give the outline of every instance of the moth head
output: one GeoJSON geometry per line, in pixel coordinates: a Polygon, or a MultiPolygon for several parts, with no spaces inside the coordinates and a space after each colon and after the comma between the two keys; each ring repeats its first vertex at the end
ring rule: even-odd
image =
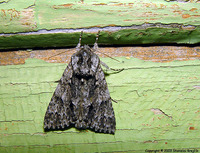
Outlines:
{"type": "Polygon", "coordinates": [[[98,66],[100,61],[98,57],[91,49],[88,45],[85,45],[80,47],[79,51],[72,55],[71,61],[73,69],[73,71],[75,74],[75,75],[83,77],[94,76],[95,76],[97,69],[98,66]]]}

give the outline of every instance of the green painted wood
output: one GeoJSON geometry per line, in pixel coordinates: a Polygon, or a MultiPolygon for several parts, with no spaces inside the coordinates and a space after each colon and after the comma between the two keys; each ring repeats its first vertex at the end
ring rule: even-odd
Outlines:
{"type": "Polygon", "coordinates": [[[163,0],[159,0],[155,2],[148,0],[143,0],[139,1],[135,0],[123,0],[119,2],[118,1],[96,0],[97,1],[84,0],[83,2],[74,0],[70,0],[66,2],[65,0],[58,0],[54,1],[48,0],[32,0],[25,2],[22,0],[10,0],[6,3],[1,3],[0,8],[2,16],[0,20],[5,22],[1,26],[1,31],[4,33],[19,31],[18,32],[26,31],[23,26],[24,21],[22,21],[28,13],[32,13],[34,15],[26,19],[32,21],[35,26],[36,27],[32,30],[49,29],[78,28],[83,27],[87,28],[90,27],[94,27],[98,26],[102,27],[110,25],[127,26],[134,25],[140,25],[146,22],[151,23],[160,23],[167,24],[174,23],[188,25],[200,25],[199,12],[199,8],[200,4],[195,1],[191,3],[167,2],[163,0]],[[25,30],[9,29],[9,26],[12,26],[14,21],[21,21],[21,25],[17,28],[25,30]],[[9,24],[7,27],[3,25],[9,24]]]}
{"type": "MultiPolygon", "coordinates": [[[[130,44],[135,45],[149,44],[153,45],[153,44],[157,45],[162,44],[176,44],[174,43],[183,44],[198,44],[200,41],[200,27],[198,27],[194,30],[181,30],[178,28],[149,28],[140,30],[136,29],[129,29],[112,32],[104,31],[100,32],[100,37],[98,43],[100,45],[126,45],[130,44]]],[[[40,47],[39,48],[63,47],[69,47],[76,46],[78,42],[81,32],[76,32],[74,33],[62,33],[46,34],[16,35],[8,36],[4,36],[0,37],[0,49],[16,49],[20,48],[20,49],[24,48],[28,49],[40,47]]],[[[84,32],[82,40],[82,44],[88,44],[90,45],[94,43],[96,37],[96,33],[84,32]]]]}
{"type": "Polygon", "coordinates": [[[116,59],[124,62],[120,63],[108,58],[102,58],[103,61],[113,68],[125,68],[127,69],[119,73],[108,72],[106,78],[112,98],[118,101],[118,103],[113,103],[117,125],[115,135],[95,133],[89,130],[79,131],[73,128],[63,131],[57,131],[45,133],[43,130],[43,120],[48,104],[57,84],[54,82],[60,78],[67,64],[49,63],[36,59],[28,59],[24,65],[12,65],[0,67],[0,76],[1,80],[0,85],[0,152],[78,152],[116,152],[120,151],[125,152],[144,152],[153,149],[182,149],[190,149],[195,148],[200,150],[200,137],[199,133],[200,127],[200,108],[199,104],[200,96],[200,60],[186,61],[176,61],[168,63],[156,63],[148,61],[143,61],[138,59],[121,57],[116,59]]]}
{"type": "Polygon", "coordinates": [[[150,0],[140,0],[142,1],[132,0],[113,1],[101,0],[92,1],[86,0],[81,1],[71,0],[67,1],[63,0],[58,0],[54,1],[48,0],[30,0],[26,2],[23,0],[0,0],[0,49],[28,48],[41,47],[57,47],[74,46],[77,44],[76,39],[71,39],[77,36],[77,31],[72,31],[79,29],[79,34],[81,30],[85,30],[88,39],[87,43],[91,44],[90,35],[92,35],[99,30],[94,28],[103,28],[104,35],[109,35],[100,43],[105,44],[148,44],[157,43],[155,44],[168,43],[195,44],[200,43],[200,32],[199,28],[200,24],[200,5],[199,1],[183,2],[170,2],[163,0],[152,1],[150,0]],[[48,32],[52,30],[61,30],[50,33],[48,32]],[[118,27],[125,27],[125,29],[115,29],[118,27]],[[105,27],[109,27],[111,29],[106,29],[105,27]],[[48,31],[39,31],[41,30],[50,30],[48,31]],[[37,33],[30,33],[32,32],[39,32],[37,33]]]}

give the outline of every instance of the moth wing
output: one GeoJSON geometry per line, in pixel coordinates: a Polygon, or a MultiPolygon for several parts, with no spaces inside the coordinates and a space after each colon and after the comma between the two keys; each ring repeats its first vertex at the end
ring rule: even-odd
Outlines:
{"type": "Polygon", "coordinates": [[[73,114],[71,100],[70,102],[71,97],[71,93],[70,86],[72,74],[72,67],[70,62],[69,64],[65,70],[57,86],[49,104],[44,118],[44,129],[61,129],[70,126],[70,125],[73,121],[73,114]]]}
{"type": "Polygon", "coordinates": [[[112,105],[112,101],[110,95],[105,78],[104,73],[100,66],[100,64],[96,74],[97,84],[97,89],[95,90],[97,97],[96,102],[93,102],[94,114],[94,116],[91,124],[91,128],[92,128],[96,131],[102,132],[105,133],[115,133],[116,125],[115,117],[114,112],[112,105]]]}

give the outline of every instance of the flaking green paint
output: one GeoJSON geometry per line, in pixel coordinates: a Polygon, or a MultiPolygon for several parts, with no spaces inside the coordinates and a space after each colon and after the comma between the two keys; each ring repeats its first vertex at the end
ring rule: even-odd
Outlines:
{"type": "MultiPolygon", "coordinates": [[[[116,45],[131,44],[165,44],[163,43],[170,44],[174,43],[183,44],[192,44],[199,43],[200,37],[200,29],[198,26],[194,31],[188,30],[184,30],[177,28],[159,28],[135,29],[128,29],[110,33],[102,31],[98,42],[99,45],[113,45],[118,44],[116,45]]],[[[24,35],[4,36],[0,37],[0,49],[34,48],[60,47],[75,46],[77,45],[80,34],[80,32],[75,33],[63,33],[47,34],[33,35],[35,34],[28,35],[24,35]]],[[[93,44],[96,36],[96,34],[84,33],[82,39],[82,44],[89,44],[89,45],[93,44]]]]}
{"type": "MultiPolygon", "coordinates": [[[[139,1],[135,0],[109,1],[105,0],[87,1],[84,0],[83,2],[74,0],[64,1],[66,0],[58,0],[54,1],[50,0],[32,0],[25,2],[22,0],[10,0],[0,4],[0,34],[8,33],[17,35],[12,36],[4,35],[0,35],[0,49],[32,48],[37,47],[53,47],[74,46],[78,42],[71,38],[76,37],[76,33],[65,34],[61,33],[55,34],[41,34],[35,35],[28,32],[46,29],[44,30],[67,29],[79,29],[84,28],[86,29],[96,27],[122,27],[126,26],[139,25],[140,28],[115,31],[114,34],[110,31],[106,32],[110,37],[103,40],[105,44],[129,44],[127,45],[136,44],[149,44],[154,43],[158,44],[165,43],[192,44],[200,43],[200,32],[199,28],[200,22],[199,12],[200,4],[195,1],[190,3],[169,2],[162,0],[155,1],[143,0],[139,1]],[[141,29],[145,23],[150,23],[154,24],[161,23],[160,27],[141,29]],[[168,28],[165,27],[166,24],[175,24],[181,26],[178,28],[174,27],[168,28]],[[191,25],[191,28],[181,28],[184,25],[191,25]],[[19,32],[26,32],[28,35],[19,34],[19,32]],[[119,37],[114,37],[116,33],[119,37]],[[63,40],[64,37],[67,40],[63,40]]],[[[90,38],[87,42],[91,43],[90,38]]],[[[87,32],[90,34],[93,32],[87,32]]]]}
{"type": "Polygon", "coordinates": [[[188,61],[176,61],[168,63],[157,63],[144,61],[132,58],[128,59],[124,58],[116,58],[124,63],[119,63],[108,58],[101,59],[111,67],[116,68],[127,68],[120,73],[107,75],[106,78],[112,98],[118,101],[118,103],[113,103],[117,124],[117,129],[115,135],[103,134],[95,133],[87,130],[80,132],[73,128],[63,131],[58,131],[45,133],[43,130],[43,120],[45,112],[53,92],[57,84],[54,82],[60,78],[67,64],[47,63],[41,60],[35,59],[28,59],[24,65],[0,66],[0,142],[1,140],[0,152],[68,152],[113,152],[118,151],[143,152],[147,149],[153,149],[196,148],[200,149],[199,123],[200,119],[200,108],[199,104],[200,96],[200,74],[200,60],[188,61]],[[161,110],[168,115],[173,117],[172,119],[163,114],[155,114],[151,110],[153,107],[161,110]],[[189,129],[194,126],[194,130],[189,129]]]}
{"type": "MultiPolygon", "coordinates": [[[[26,11],[31,8],[35,16],[31,20],[36,26],[30,31],[34,30],[47,29],[58,29],[78,28],[98,26],[104,27],[105,26],[114,25],[123,26],[140,25],[146,22],[151,23],[160,23],[167,24],[174,23],[188,25],[199,25],[200,21],[198,16],[200,3],[186,3],[168,2],[161,0],[155,2],[148,0],[136,1],[138,0],[123,0],[119,2],[117,1],[98,0],[94,1],[84,1],[84,3],[74,0],[65,1],[63,0],[50,1],[44,0],[31,0],[26,2],[26,3],[22,0],[11,0],[6,3],[0,4],[1,15],[0,21],[4,23],[0,27],[0,28],[3,33],[11,33],[17,29],[18,29],[18,32],[22,32],[26,31],[22,23],[20,23],[21,19],[19,17],[17,22],[10,22],[10,16],[9,11],[7,15],[8,16],[4,16],[2,10],[6,10],[5,11],[14,9],[18,11],[26,11]],[[188,14],[192,17],[184,18],[181,17],[185,14],[188,14]],[[191,11],[192,8],[198,8],[194,11],[191,11]],[[17,25],[13,30],[12,25],[17,25]],[[68,4],[71,4],[71,6],[63,6],[68,4]],[[89,14],[90,18],[87,18],[89,14]],[[16,24],[18,22],[21,24],[16,24]]],[[[26,15],[21,12],[20,17],[26,15]]]]}

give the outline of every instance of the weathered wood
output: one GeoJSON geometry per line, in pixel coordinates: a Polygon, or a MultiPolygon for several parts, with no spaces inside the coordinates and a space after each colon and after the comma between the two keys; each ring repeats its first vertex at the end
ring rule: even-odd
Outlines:
{"type": "MultiPolygon", "coordinates": [[[[23,1],[19,0],[2,0],[0,4],[0,49],[4,50],[22,48],[30,49],[10,52],[0,52],[0,152],[78,152],[157,152],[163,152],[162,149],[182,150],[186,149],[200,149],[200,138],[199,134],[200,124],[200,109],[199,105],[200,81],[200,49],[197,45],[200,41],[200,24],[199,11],[200,5],[199,1],[191,1],[187,3],[169,2],[162,0],[153,1],[147,0],[134,1],[127,0],[119,1],[70,1],[58,0],[54,1],[36,0],[23,1]],[[55,83],[61,76],[68,62],[75,49],[64,49],[34,50],[30,48],[45,47],[57,47],[76,46],[81,30],[85,31],[82,44],[93,44],[95,39],[95,33],[101,29],[99,44],[103,45],[120,44],[151,44],[152,47],[135,47],[101,48],[100,51],[118,59],[121,64],[109,58],[100,58],[112,68],[126,68],[121,73],[105,75],[111,95],[119,103],[113,103],[117,122],[117,129],[115,135],[100,134],[89,131],[78,131],[73,128],[63,131],[57,131],[45,133],[43,129],[43,118],[48,104],[57,84],[55,83]],[[153,44],[164,44],[162,43],[196,44],[196,47],[170,46],[153,46],[153,44]],[[68,52],[52,57],[51,56],[64,51],[68,52]],[[22,65],[8,65],[10,64],[24,64],[22,65]],[[48,63],[42,60],[50,62],[56,63],[48,63]]],[[[105,56],[98,53],[101,57],[105,56]]]]}
{"type": "MultiPolygon", "coordinates": [[[[160,62],[170,62],[176,60],[180,61],[200,59],[200,47],[194,47],[172,46],[158,46],[144,47],[140,47],[134,46],[136,47],[100,47],[98,52],[96,53],[101,57],[110,57],[108,56],[115,57],[125,57],[129,58],[132,57],[147,61],[160,62]]],[[[66,49],[59,49],[37,50],[26,50],[7,52],[0,52],[0,65],[20,64],[24,64],[26,59],[31,58],[36,58],[44,60],[48,62],[55,63],[69,63],[71,58],[72,54],[76,52],[76,48],[70,48],[66,49]]]]}
{"type": "Polygon", "coordinates": [[[81,152],[144,152],[149,150],[174,149],[188,149],[195,148],[200,149],[199,125],[200,119],[199,102],[200,98],[199,94],[200,90],[200,78],[199,74],[200,70],[200,60],[180,61],[176,61],[168,63],[157,63],[149,61],[145,61],[133,58],[118,57],[116,58],[123,63],[119,63],[109,58],[102,58],[110,67],[117,68],[126,68],[126,70],[116,74],[107,75],[106,78],[112,98],[118,101],[118,103],[113,103],[117,124],[116,135],[102,134],[95,133],[87,130],[80,132],[73,128],[63,131],[58,131],[45,133],[43,130],[43,120],[46,109],[57,83],[53,82],[60,78],[67,64],[57,63],[50,63],[37,59],[27,59],[25,64],[21,65],[0,66],[0,76],[1,80],[0,85],[0,139],[1,141],[0,152],[81,152]]]}
{"type": "Polygon", "coordinates": [[[78,1],[72,0],[67,2],[62,0],[56,1],[37,0],[32,0],[25,2],[22,0],[9,0],[0,2],[0,49],[28,48],[41,47],[57,47],[76,46],[78,36],[82,30],[85,32],[85,43],[89,44],[93,44],[93,38],[98,30],[102,30],[101,37],[102,37],[99,41],[100,44],[151,44],[171,43],[186,44],[195,44],[200,43],[200,18],[199,11],[200,5],[199,1],[193,1],[185,3],[173,2],[168,2],[163,0],[159,0],[154,2],[149,0],[143,0],[139,1],[135,0],[111,1],[100,0],[94,1],[78,1]]]}

